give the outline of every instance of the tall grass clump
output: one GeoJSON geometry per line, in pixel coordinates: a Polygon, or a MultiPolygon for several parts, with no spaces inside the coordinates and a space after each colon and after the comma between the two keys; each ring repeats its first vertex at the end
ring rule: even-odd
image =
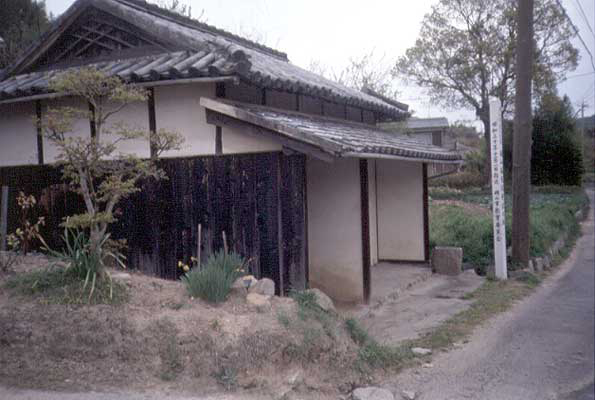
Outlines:
{"type": "Polygon", "coordinates": [[[243,275],[245,262],[243,258],[235,253],[228,253],[224,251],[220,251],[211,255],[203,266],[193,268],[182,276],[181,279],[185,286],[190,296],[199,298],[212,303],[220,303],[224,301],[229,293],[234,282],[238,278],[243,275]]]}
{"type": "Polygon", "coordinates": [[[109,294],[110,300],[113,296],[113,285],[110,274],[104,268],[110,260],[125,268],[124,262],[125,258],[117,249],[110,249],[110,233],[104,234],[99,241],[99,247],[93,251],[89,235],[84,231],[74,228],[65,227],[62,238],[64,249],[58,251],[50,249],[48,245],[42,240],[43,246],[48,255],[55,258],[65,265],[68,273],[83,281],[82,291],[84,292],[89,288],[89,293],[88,298],[90,302],[95,290],[97,282],[104,280],[109,281],[109,294]]]}

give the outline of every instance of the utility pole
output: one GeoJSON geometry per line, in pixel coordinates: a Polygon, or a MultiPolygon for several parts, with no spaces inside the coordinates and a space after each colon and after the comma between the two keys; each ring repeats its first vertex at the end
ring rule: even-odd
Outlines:
{"type": "Polygon", "coordinates": [[[529,262],[529,242],[530,220],[529,212],[530,188],[531,135],[532,129],[531,90],[533,55],[533,12],[534,4],[533,0],[518,0],[517,19],[518,32],[516,54],[516,89],[513,146],[513,194],[512,217],[512,260],[526,267],[529,262]]]}

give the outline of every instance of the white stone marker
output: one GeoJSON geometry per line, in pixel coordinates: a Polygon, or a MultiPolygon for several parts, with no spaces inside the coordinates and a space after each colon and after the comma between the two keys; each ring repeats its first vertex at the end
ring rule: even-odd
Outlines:
{"type": "Polygon", "coordinates": [[[502,280],[507,280],[506,238],[504,193],[503,172],[502,139],[502,126],[501,105],[500,101],[493,98],[490,102],[491,144],[490,142],[491,150],[492,201],[493,221],[494,243],[495,265],[495,278],[502,280]]]}

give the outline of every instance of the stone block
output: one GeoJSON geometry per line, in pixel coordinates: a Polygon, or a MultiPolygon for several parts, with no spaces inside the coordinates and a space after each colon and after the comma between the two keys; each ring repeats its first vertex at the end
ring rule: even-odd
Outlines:
{"type": "Polygon", "coordinates": [[[275,293],[275,282],[268,278],[263,278],[252,284],[249,288],[249,293],[253,293],[260,294],[266,296],[273,296],[275,293]]]}
{"type": "Polygon", "coordinates": [[[534,259],[534,268],[535,272],[543,272],[544,268],[544,262],[543,258],[539,257],[538,257],[534,259]]]}
{"type": "Polygon", "coordinates": [[[450,275],[459,275],[462,271],[462,262],[463,250],[459,247],[435,247],[432,253],[431,263],[433,271],[439,274],[450,275]]]}

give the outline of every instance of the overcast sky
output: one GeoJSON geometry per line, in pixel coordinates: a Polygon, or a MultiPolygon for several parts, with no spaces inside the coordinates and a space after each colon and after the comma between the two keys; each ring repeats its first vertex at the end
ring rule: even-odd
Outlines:
{"type": "MultiPolygon", "coordinates": [[[[392,62],[414,43],[419,31],[421,19],[438,0],[397,1],[393,0],[302,0],[298,1],[280,0],[179,0],[192,7],[193,16],[198,17],[203,11],[207,23],[236,33],[245,34],[287,53],[292,63],[307,68],[313,59],[332,69],[341,70],[350,58],[360,56],[374,50],[374,54],[388,63],[392,62]]],[[[568,74],[569,79],[559,85],[560,94],[568,94],[576,108],[584,99],[589,105],[585,115],[593,113],[595,100],[595,78],[589,55],[576,38],[574,45],[580,50],[581,58],[578,68],[568,74]]],[[[399,100],[409,104],[419,117],[447,116],[452,123],[457,120],[476,121],[474,114],[471,110],[444,110],[431,105],[422,91],[414,87],[400,86],[401,95],[399,100]]],[[[595,2],[591,0],[561,0],[591,52],[595,56],[595,38],[580,15],[577,3],[581,4],[591,27],[595,29],[595,2]]],[[[61,14],[75,0],[46,0],[47,10],[55,15],[61,14]]]]}

